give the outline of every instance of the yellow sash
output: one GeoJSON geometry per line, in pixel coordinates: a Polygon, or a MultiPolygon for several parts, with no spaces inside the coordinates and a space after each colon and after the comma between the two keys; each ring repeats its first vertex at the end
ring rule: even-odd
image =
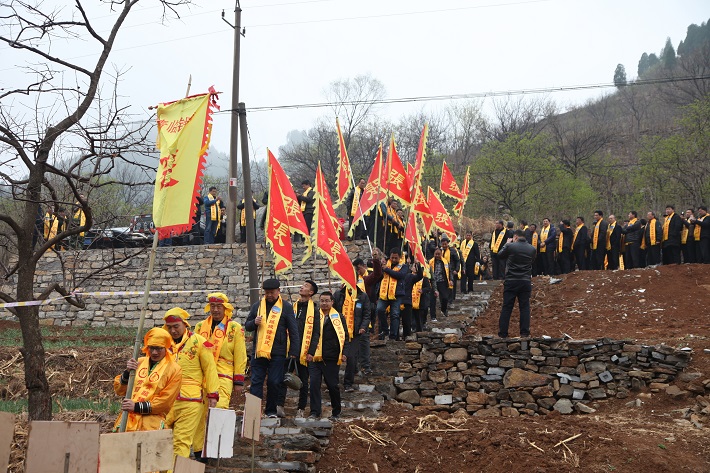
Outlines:
{"type": "Polygon", "coordinates": [[[649,226],[650,245],[654,247],[657,243],[656,234],[656,219],[654,218],[649,221],[647,225],[649,226]]]}
{"type": "Polygon", "coordinates": [[[596,251],[598,244],[599,232],[602,219],[599,219],[595,224],[593,235],[593,240],[592,249],[596,251]]]}
{"type": "MultiPolygon", "coordinates": [[[[699,242],[700,238],[701,231],[701,227],[700,225],[696,223],[695,225],[694,232],[694,239],[699,242]]],[[[706,215],[701,218],[696,219],[701,222],[708,216],[706,215]]]]}
{"type": "Polygon", "coordinates": [[[491,252],[497,254],[499,250],[501,244],[505,235],[505,229],[502,229],[496,239],[495,235],[495,231],[493,232],[491,240],[491,252]]]}
{"type": "Polygon", "coordinates": [[[223,342],[224,342],[226,329],[228,326],[230,320],[225,313],[225,315],[221,322],[216,325],[212,333],[212,326],[213,320],[211,315],[200,324],[198,333],[212,344],[212,348],[211,348],[215,361],[219,360],[219,356],[223,342]]]}
{"type": "Polygon", "coordinates": [[[560,231],[558,238],[558,253],[561,253],[563,249],[564,239],[564,233],[560,231]]]}
{"type": "MultiPolygon", "coordinates": [[[[446,276],[446,278],[449,283],[449,287],[452,287],[449,275],[449,261],[446,259],[442,257],[442,262],[443,260],[446,276]]],[[[430,268],[430,273],[433,281],[434,276],[435,266],[435,258],[431,258],[429,262],[430,268]]],[[[434,280],[434,284],[436,283],[434,280]]]]}
{"type": "MultiPolygon", "coordinates": [[[[385,273],[382,280],[379,294],[379,298],[383,300],[395,300],[396,298],[395,294],[397,282],[397,280],[385,273]]],[[[401,269],[402,265],[401,263],[393,269],[397,271],[401,269]]],[[[391,268],[391,263],[389,260],[386,267],[391,268]]]]}
{"type": "Polygon", "coordinates": [[[421,294],[420,292],[422,288],[423,280],[423,279],[414,284],[414,285],[412,289],[412,308],[415,309],[420,309],[421,294]]]}
{"type": "Polygon", "coordinates": [[[688,227],[684,225],[681,232],[681,242],[682,244],[686,244],[688,239],[689,231],[688,227]]]}
{"type": "Polygon", "coordinates": [[[354,217],[359,206],[360,196],[363,190],[356,186],[354,190],[353,199],[352,204],[350,210],[350,215],[354,217]]]}
{"type": "Polygon", "coordinates": [[[350,288],[345,291],[345,296],[342,309],[343,313],[343,317],[345,318],[348,330],[349,336],[351,338],[353,337],[354,327],[354,318],[355,302],[352,296],[350,288]]]}
{"type": "MultiPolygon", "coordinates": [[[[304,196],[305,198],[311,189],[311,187],[308,187],[302,194],[303,198],[304,196]]],[[[301,211],[304,212],[306,208],[306,202],[301,202],[301,211]]]]}
{"type": "MultiPolygon", "coordinates": [[[[342,356],[345,339],[345,331],[342,325],[339,314],[332,306],[328,315],[335,330],[340,343],[340,352],[337,365],[340,365],[342,361],[342,356]]],[[[320,317],[321,337],[314,357],[314,361],[322,361],[322,350],[323,332],[324,322],[326,317],[321,310],[320,317]]]]}
{"type": "Polygon", "coordinates": [[[571,245],[571,249],[574,249],[574,246],[578,233],[583,226],[583,223],[582,225],[578,225],[575,229],[573,237],[573,240],[571,245]]]}
{"type": "Polygon", "coordinates": [[[463,259],[462,260],[465,265],[465,263],[469,254],[472,249],[474,244],[474,240],[472,239],[468,241],[464,241],[464,245],[463,245],[461,250],[463,259]]]}
{"type": "MultiPolygon", "coordinates": [[[[136,370],[134,385],[131,400],[138,402],[150,401],[154,395],[160,380],[166,369],[169,364],[170,359],[166,356],[150,370],[149,357],[141,357],[141,361],[136,370]]],[[[126,431],[136,431],[141,414],[133,412],[128,412],[128,418],[126,431]]],[[[115,423],[120,423],[121,415],[115,423]]]]}
{"type": "MultiPolygon", "coordinates": [[[[540,236],[540,240],[544,242],[545,241],[547,240],[550,227],[546,227],[542,227],[540,236]]],[[[547,248],[547,246],[545,246],[540,248],[540,252],[546,252],[547,248]]]]}
{"type": "Polygon", "coordinates": [[[611,244],[610,239],[616,224],[617,223],[613,223],[608,226],[608,227],[606,235],[606,249],[607,251],[611,250],[611,244]]]}
{"type": "Polygon", "coordinates": [[[531,241],[532,246],[536,248],[537,250],[538,244],[539,236],[537,232],[533,232],[532,237],[532,243],[531,241]]]}
{"type": "MultiPolygon", "coordinates": [[[[219,214],[218,216],[219,210],[219,201],[215,201],[215,203],[211,206],[210,210],[211,210],[210,218],[212,221],[219,220],[219,214]]],[[[211,193],[207,195],[209,196],[213,199],[217,196],[213,196],[211,193]]]]}
{"type": "Polygon", "coordinates": [[[279,321],[282,314],[283,302],[280,295],[271,310],[267,319],[266,316],[266,302],[265,297],[261,299],[258,315],[262,317],[262,322],[257,330],[258,334],[257,338],[256,355],[257,358],[271,358],[271,353],[279,321]]]}
{"type": "Polygon", "coordinates": [[[673,212],[665,218],[663,225],[663,236],[662,241],[667,241],[668,239],[669,228],[670,222],[672,218],[675,214],[673,212]]]}
{"type": "MultiPolygon", "coordinates": [[[[309,299],[307,310],[303,336],[299,359],[299,361],[302,365],[307,366],[307,362],[306,358],[312,339],[315,316],[315,305],[313,301],[309,299]]],[[[301,302],[297,302],[293,310],[298,314],[298,306],[301,302]]]]}

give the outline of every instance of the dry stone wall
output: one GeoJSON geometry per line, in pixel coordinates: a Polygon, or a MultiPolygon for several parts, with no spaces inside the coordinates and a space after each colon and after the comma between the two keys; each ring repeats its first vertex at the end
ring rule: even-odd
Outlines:
{"type": "Polygon", "coordinates": [[[609,398],[626,398],[631,391],[647,386],[651,388],[666,385],[689,363],[691,352],[666,346],[650,346],[638,345],[626,340],[601,339],[589,340],[571,340],[540,338],[524,339],[510,339],[486,338],[480,341],[461,339],[457,333],[419,333],[416,341],[407,343],[400,355],[399,375],[394,380],[398,400],[425,410],[453,412],[462,409],[480,416],[511,416],[547,414],[554,410],[566,415],[575,411],[586,413],[594,411],[587,404],[591,401],[609,398]]]}
{"type": "MultiPolygon", "coordinates": [[[[203,318],[206,292],[218,291],[226,293],[234,303],[238,319],[244,319],[249,309],[248,265],[245,244],[165,247],[157,249],[151,291],[173,291],[168,294],[152,294],[147,313],[147,326],[160,321],[165,311],[174,306],[180,306],[198,318],[203,318]],[[178,291],[198,291],[192,293],[178,291]]],[[[56,281],[71,290],[88,275],[88,280],[78,284],[83,293],[112,291],[123,292],[144,290],[147,271],[149,250],[123,261],[126,256],[139,251],[135,249],[65,251],[60,258],[53,253],[46,254],[39,263],[35,281],[36,293],[56,281]]],[[[139,322],[142,295],[116,295],[106,296],[88,296],[83,299],[87,307],[80,309],[60,301],[41,306],[40,313],[42,323],[62,325],[90,325],[94,326],[115,325],[134,326],[139,322]]],[[[336,280],[329,275],[325,259],[321,257],[300,263],[305,248],[303,243],[294,243],[294,269],[281,279],[283,285],[300,285],[306,279],[313,279],[321,285],[336,280]]],[[[257,244],[258,271],[261,279],[273,276],[271,253],[261,244],[257,244]]],[[[349,256],[367,258],[369,251],[366,241],[345,242],[349,256]]],[[[2,291],[13,293],[16,280],[9,280],[2,285],[2,291]]],[[[297,296],[298,288],[282,290],[283,296],[291,298],[297,296]]],[[[14,319],[11,313],[0,310],[0,319],[14,319]]]]}

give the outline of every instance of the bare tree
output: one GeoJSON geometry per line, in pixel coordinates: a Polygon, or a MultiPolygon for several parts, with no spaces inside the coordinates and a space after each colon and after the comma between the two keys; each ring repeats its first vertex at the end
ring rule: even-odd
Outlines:
{"type": "MultiPolygon", "coordinates": [[[[148,154],[152,126],[129,115],[126,106],[122,106],[116,89],[122,75],[116,71],[112,76],[104,68],[123,24],[139,0],[107,0],[103,2],[113,18],[113,24],[106,35],[100,34],[95,28],[81,0],[75,0],[72,8],[56,7],[53,11],[39,0],[0,0],[0,18],[3,22],[0,43],[8,45],[24,65],[25,72],[19,80],[25,80],[24,84],[0,91],[0,177],[4,198],[11,201],[1,211],[2,230],[16,253],[16,260],[5,269],[5,279],[16,278],[15,294],[0,293],[0,299],[6,302],[43,301],[56,291],[72,305],[83,305],[62,283],[36,288],[35,275],[38,262],[45,253],[59,247],[64,240],[88,230],[93,223],[92,193],[120,181],[112,176],[112,171],[123,163],[150,169],[150,164],[137,158],[148,154]],[[70,225],[45,233],[42,220],[44,206],[51,223],[53,214],[61,206],[83,211],[86,219],[84,225],[70,225]],[[93,61],[73,61],[55,54],[52,46],[56,41],[72,46],[85,45],[88,40],[99,50],[93,61]]],[[[45,371],[44,350],[39,323],[39,307],[22,305],[9,309],[19,318],[23,342],[22,349],[30,420],[51,419],[51,395],[45,371]]],[[[176,13],[177,8],[190,0],[156,0],[163,8],[163,16],[176,13]]]]}
{"type": "Polygon", "coordinates": [[[353,135],[359,127],[365,123],[376,109],[377,103],[385,97],[385,87],[380,81],[369,75],[359,75],[351,79],[342,79],[332,82],[324,92],[327,99],[331,104],[335,116],[340,118],[341,125],[346,145],[349,146],[353,135]]]}
{"type": "Polygon", "coordinates": [[[555,105],[551,100],[544,98],[528,98],[521,96],[517,98],[509,97],[493,101],[494,115],[494,121],[487,122],[488,127],[485,131],[488,139],[502,141],[512,134],[535,136],[544,130],[546,123],[543,119],[548,117],[555,113],[555,105]]]}
{"type": "Polygon", "coordinates": [[[482,104],[477,101],[465,101],[467,102],[452,103],[447,110],[449,122],[449,131],[450,151],[451,161],[463,166],[468,166],[472,161],[475,155],[481,148],[485,140],[485,130],[490,127],[482,113],[482,104]]]}

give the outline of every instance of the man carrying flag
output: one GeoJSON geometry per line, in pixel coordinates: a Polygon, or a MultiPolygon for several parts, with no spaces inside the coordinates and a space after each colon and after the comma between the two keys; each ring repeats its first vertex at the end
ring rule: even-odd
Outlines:
{"type": "Polygon", "coordinates": [[[401,255],[399,248],[391,248],[389,260],[383,270],[384,275],[380,285],[379,299],[377,303],[377,313],[380,325],[379,339],[384,340],[388,332],[387,309],[389,308],[390,319],[389,330],[389,339],[396,340],[399,335],[400,309],[405,293],[404,283],[406,275],[410,272],[408,265],[404,261],[400,261],[401,255]]]}
{"type": "Polygon", "coordinates": [[[224,207],[223,199],[218,195],[216,187],[211,186],[208,193],[204,198],[205,216],[204,244],[211,244],[215,243],[215,238],[220,226],[224,207]]]}

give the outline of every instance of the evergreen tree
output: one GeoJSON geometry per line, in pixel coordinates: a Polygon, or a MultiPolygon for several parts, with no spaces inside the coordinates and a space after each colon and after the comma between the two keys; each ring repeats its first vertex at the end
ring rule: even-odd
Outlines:
{"type": "Polygon", "coordinates": [[[639,78],[643,76],[647,71],[649,68],[649,55],[645,52],[644,52],[641,57],[638,63],[637,74],[639,78]]]}
{"type": "Polygon", "coordinates": [[[660,59],[665,69],[672,69],[675,67],[677,59],[676,58],[676,53],[671,41],[670,36],[666,41],[665,45],[661,53],[660,59]]]}
{"type": "Polygon", "coordinates": [[[627,85],[627,79],[624,64],[618,64],[615,70],[613,79],[615,87],[619,88],[627,85]]]}

